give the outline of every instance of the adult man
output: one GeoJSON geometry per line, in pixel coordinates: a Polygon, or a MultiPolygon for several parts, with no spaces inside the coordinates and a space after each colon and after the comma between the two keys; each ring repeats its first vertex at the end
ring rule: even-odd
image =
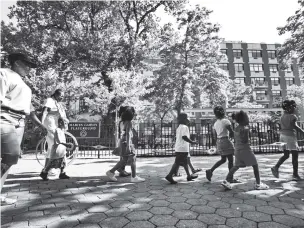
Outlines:
{"type": "MultiPolygon", "coordinates": [[[[0,68],[0,102],[1,108],[0,119],[1,141],[1,182],[0,191],[1,191],[10,169],[12,165],[17,164],[20,152],[20,147],[24,131],[25,118],[28,114],[37,123],[42,127],[43,126],[34,113],[34,110],[31,104],[32,93],[30,88],[25,83],[22,78],[29,74],[31,68],[35,68],[38,66],[25,55],[21,53],[13,53],[8,56],[8,60],[11,66],[11,69],[5,68],[0,68]]],[[[15,200],[1,197],[1,204],[11,204],[15,203],[15,200]]]]}

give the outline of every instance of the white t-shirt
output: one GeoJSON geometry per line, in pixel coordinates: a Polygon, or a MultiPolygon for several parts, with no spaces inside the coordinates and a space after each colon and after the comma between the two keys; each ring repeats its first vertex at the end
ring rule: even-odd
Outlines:
{"type": "Polygon", "coordinates": [[[177,129],[176,132],[176,139],[175,148],[175,152],[189,152],[189,144],[191,144],[187,142],[183,139],[181,138],[184,136],[188,136],[186,137],[190,138],[190,134],[189,129],[186,125],[180,124],[177,129]]]}
{"type": "Polygon", "coordinates": [[[32,94],[31,90],[25,83],[20,76],[20,75],[13,71],[7,68],[1,68],[0,71],[0,101],[2,101],[2,104],[15,110],[22,111],[26,114],[30,114],[31,108],[31,102],[32,94]]]}
{"type": "Polygon", "coordinates": [[[215,123],[213,127],[215,130],[217,134],[217,138],[227,137],[229,136],[229,132],[227,128],[227,126],[231,125],[231,122],[227,119],[218,119],[215,123]]]}

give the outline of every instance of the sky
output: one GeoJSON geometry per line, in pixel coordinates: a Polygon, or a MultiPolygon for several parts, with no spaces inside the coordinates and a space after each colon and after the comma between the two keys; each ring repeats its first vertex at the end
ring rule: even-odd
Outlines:
{"type": "MultiPolygon", "coordinates": [[[[293,15],[299,7],[297,0],[190,0],[191,5],[199,4],[213,11],[209,20],[214,23],[218,23],[222,26],[218,35],[228,41],[241,41],[251,43],[283,43],[285,39],[289,36],[288,34],[281,36],[278,35],[277,27],[285,25],[288,17],[293,15]]],[[[9,20],[7,16],[9,12],[8,7],[13,5],[16,1],[1,0],[1,20],[8,22],[9,20]]]]}

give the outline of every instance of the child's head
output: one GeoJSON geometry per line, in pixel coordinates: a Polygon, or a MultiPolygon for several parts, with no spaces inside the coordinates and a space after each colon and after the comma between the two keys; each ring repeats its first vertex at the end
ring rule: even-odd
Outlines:
{"type": "Polygon", "coordinates": [[[122,114],[121,116],[121,120],[124,121],[131,121],[134,117],[135,113],[135,109],[132,107],[128,108],[126,108],[122,114]]]}
{"type": "Polygon", "coordinates": [[[239,125],[244,126],[248,125],[249,123],[249,118],[247,114],[247,113],[242,110],[240,111],[232,114],[232,119],[234,119],[239,125]]]}
{"type": "Polygon", "coordinates": [[[225,112],[224,108],[220,106],[216,106],[213,111],[215,115],[215,116],[217,119],[221,119],[225,117],[225,112]]]}
{"type": "Polygon", "coordinates": [[[189,122],[188,117],[186,113],[180,113],[178,117],[178,123],[181,124],[187,125],[190,121],[189,122]]]}
{"type": "Polygon", "coordinates": [[[60,128],[64,127],[64,120],[61,118],[59,118],[58,121],[58,127],[60,128]]]}
{"type": "Polygon", "coordinates": [[[284,111],[290,114],[296,113],[295,112],[297,105],[296,107],[296,102],[293,100],[284,100],[282,104],[282,107],[284,111]]]}

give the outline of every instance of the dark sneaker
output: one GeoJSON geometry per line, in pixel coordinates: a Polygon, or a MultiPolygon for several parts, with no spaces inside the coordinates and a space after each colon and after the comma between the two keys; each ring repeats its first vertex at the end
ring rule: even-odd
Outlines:
{"type": "Polygon", "coordinates": [[[119,171],[119,176],[122,177],[126,177],[131,175],[132,174],[125,171],[121,171],[120,173],[119,171]]]}
{"type": "Polygon", "coordinates": [[[212,174],[211,170],[206,170],[206,177],[208,181],[211,181],[211,178],[213,174],[212,174]]]}
{"type": "Polygon", "coordinates": [[[182,173],[179,173],[171,175],[174,177],[174,176],[179,177],[183,176],[180,174],[182,173]]]}
{"type": "Polygon", "coordinates": [[[192,181],[192,180],[197,178],[199,176],[195,174],[191,174],[191,175],[187,177],[187,181],[192,181]]]}
{"type": "Polygon", "coordinates": [[[272,167],[271,170],[274,177],[279,178],[279,173],[278,168],[274,167],[272,167]]]}
{"type": "Polygon", "coordinates": [[[198,172],[201,172],[202,170],[203,169],[199,168],[192,171],[193,175],[194,174],[198,172]]]}
{"type": "Polygon", "coordinates": [[[176,180],[175,182],[173,178],[167,175],[167,176],[164,178],[172,184],[177,184],[176,180]]]}
{"type": "Polygon", "coordinates": [[[235,178],[234,178],[231,183],[242,183],[239,179],[235,178]]]}
{"type": "Polygon", "coordinates": [[[67,175],[65,174],[67,173],[62,173],[59,175],[59,179],[68,179],[71,178],[67,175]]]}
{"type": "Polygon", "coordinates": [[[301,178],[298,174],[294,174],[293,176],[293,180],[297,181],[301,180],[301,178]]]}
{"type": "Polygon", "coordinates": [[[48,176],[48,173],[42,172],[41,172],[39,176],[45,181],[49,180],[47,176],[48,176]]]}

